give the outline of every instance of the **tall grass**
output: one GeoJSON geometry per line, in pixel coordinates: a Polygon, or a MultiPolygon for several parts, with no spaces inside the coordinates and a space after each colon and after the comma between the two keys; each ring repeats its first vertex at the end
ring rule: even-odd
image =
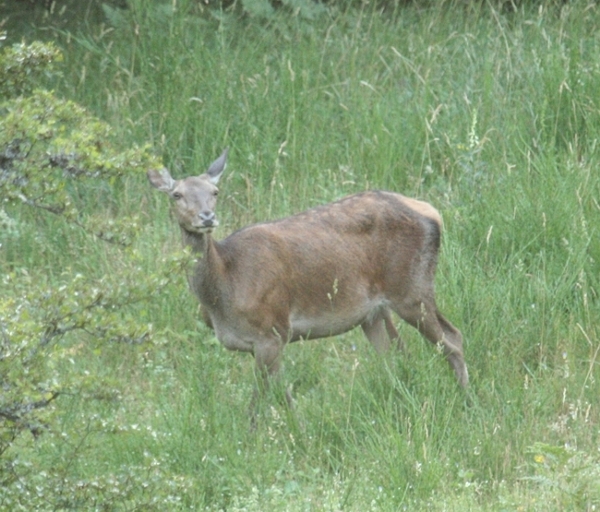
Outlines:
{"type": "MultiPolygon", "coordinates": [[[[78,474],[93,474],[128,464],[149,464],[155,459],[193,482],[183,503],[196,510],[595,510],[599,509],[599,365],[600,185],[598,142],[600,135],[600,14],[596,5],[576,1],[561,7],[504,13],[491,8],[444,3],[432,8],[405,7],[389,20],[377,13],[350,11],[308,23],[287,17],[263,24],[222,14],[206,19],[138,3],[109,26],[65,38],[67,69],[58,88],[113,124],[125,141],[150,141],[176,176],[202,172],[225,145],[232,148],[220,199],[221,236],[251,222],[282,216],[366,188],[391,189],[431,201],[444,213],[445,235],[437,279],[439,308],[463,331],[472,384],[467,397],[457,388],[442,356],[411,329],[401,326],[409,354],[378,358],[358,332],[323,341],[302,342],[287,349],[283,382],[293,385],[297,408],[289,412],[275,395],[264,408],[257,432],[249,433],[246,409],[253,383],[251,358],[225,352],[199,320],[195,302],[182,279],[144,312],[164,334],[165,343],[142,354],[105,353],[84,363],[91,372],[109,372],[129,390],[121,402],[96,412],[106,421],[119,416],[132,424],[127,432],[94,435],[86,430],[87,461],[69,469],[78,474]]],[[[150,270],[158,255],[176,249],[179,238],[164,201],[140,179],[132,178],[114,210],[139,210],[146,222],[138,247],[150,270]]],[[[71,253],[35,254],[39,235],[27,232],[31,249],[22,265],[49,265],[48,261],[109,271],[114,262],[108,257],[74,264],[71,253]]],[[[65,421],[77,421],[91,405],[75,402],[65,405],[65,421]]]]}

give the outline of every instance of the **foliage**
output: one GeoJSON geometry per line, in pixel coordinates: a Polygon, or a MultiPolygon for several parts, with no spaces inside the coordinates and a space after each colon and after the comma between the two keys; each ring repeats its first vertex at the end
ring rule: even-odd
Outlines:
{"type": "Polygon", "coordinates": [[[600,504],[600,488],[597,481],[600,476],[600,461],[597,456],[577,449],[571,446],[557,446],[539,442],[527,448],[527,452],[531,457],[529,464],[533,474],[525,478],[538,484],[543,497],[541,501],[547,505],[551,503],[556,510],[568,508],[573,504],[580,510],[592,510],[595,505],[600,504]]]}
{"type": "MultiPolygon", "coordinates": [[[[37,478],[35,465],[23,463],[22,457],[29,444],[48,434],[53,437],[59,428],[57,403],[66,396],[100,401],[119,399],[120,390],[98,376],[67,367],[88,352],[84,345],[99,351],[104,344],[136,345],[148,343],[152,337],[152,324],[141,322],[132,309],[165,287],[186,261],[186,255],[167,257],[163,273],[147,273],[140,266],[140,256],[133,247],[125,251],[118,246],[130,246],[141,229],[138,218],[95,213],[89,206],[92,191],[100,184],[105,184],[104,194],[109,194],[124,176],[160,163],[146,148],[133,147],[124,151],[114,147],[109,126],[95,118],[74,102],[60,99],[51,92],[34,88],[35,76],[47,71],[63,58],[54,45],[35,43],[31,45],[20,44],[5,50],[0,58],[0,84],[10,97],[1,103],[2,119],[0,126],[0,212],[7,245],[20,244],[19,236],[25,222],[32,222],[22,208],[53,213],[65,225],[81,229],[83,241],[77,249],[81,257],[99,250],[98,243],[109,242],[118,245],[112,250],[113,266],[119,261],[119,271],[102,275],[66,266],[53,278],[35,269],[27,269],[17,260],[5,263],[1,284],[0,311],[0,483],[0,509],[36,509],[89,506],[95,502],[127,501],[135,489],[163,484],[164,476],[157,468],[145,472],[135,468],[109,476],[98,476],[91,481],[72,481],[50,468],[37,478]]],[[[148,496],[148,503],[161,510],[166,502],[156,496],[148,496]]],[[[73,450],[71,457],[79,457],[78,450],[73,450]]],[[[91,202],[95,208],[102,202],[91,202]]]]}
{"type": "Polygon", "coordinates": [[[296,16],[304,20],[313,20],[327,11],[323,4],[310,0],[283,0],[275,2],[268,0],[242,0],[241,3],[245,12],[251,16],[260,19],[273,19],[277,8],[286,9],[288,16],[296,16]]]}
{"type": "Polygon", "coordinates": [[[146,149],[133,148],[127,151],[115,152],[110,149],[110,127],[87,114],[84,109],[72,102],[58,99],[51,92],[36,90],[31,95],[18,97],[2,105],[5,115],[0,131],[0,162],[1,168],[0,181],[5,201],[21,201],[27,205],[60,215],[68,221],[94,232],[98,237],[107,241],[127,245],[131,236],[138,229],[134,219],[107,220],[105,225],[86,226],[82,218],[81,206],[74,202],[73,188],[99,181],[115,180],[132,169],[147,169],[152,165],[158,165],[146,149]]]}
{"type": "Polygon", "coordinates": [[[109,468],[104,472],[88,478],[66,476],[59,471],[32,471],[32,467],[26,467],[21,460],[13,460],[9,468],[3,468],[6,473],[15,476],[15,482],[5,488],[0,495],[0,509],[13,511],[90,510],[139,510],[156,511],[173,510],[183,507],[185,494],[191,487],[191,479],[181,478],[166,479],[163,467],[164,461],[149,457],[144,465],[129,465],[118,468],[109,468]]]}
{"type": "Polygon", "coordinates": [[[34,42],[29,45],[23,43],[14,45],[4,50],[0,57],[0,95],[5,96],[13,96],[30,91],[41,74],[51,75],[54,70],[54,63],[62,61],[62,55],[55,45],[48,43],[34,42]]]}

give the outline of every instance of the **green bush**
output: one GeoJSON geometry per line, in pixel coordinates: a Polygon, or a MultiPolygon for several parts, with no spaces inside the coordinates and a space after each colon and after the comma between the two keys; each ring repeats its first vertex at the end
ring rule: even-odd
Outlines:
{"type": "Polygon", "coordinates": [[[134,309],[165,287],[186,261],[185,255],[165,258],[164,274],[152,274],[142,269],[136,250],[130,246],[140,231],[139,219],[110,211],[104,204],[122,184],[123,177],[161,164],[146,148],[119,149],[110,133],[112,129],[75,103],[58,98],[53,92],[34,88],[35,75],[51,71],[53,63],[62,61],[62,54],[51,44],[16,45],[5,50],[0,57],[0,86],[8,97],[0,103],[2,118],[0,125],[0,217],[3,227],[0,237],[0,251],[7,253],[2,262],[0,315],[0,510],[88,509],[96,503],[125,502],[145,503],[148,508],[162,510],[172,501],[171,492],[185,484],[167,479],[158,464],[147,469],[130,467],[86,480],[64,475],[66,465],[59,463],[51,468],[39,467],[36,461],[44,446],[59,444],[72,460],[84,456],[80,447],[69,443],[78,434],[76,426],[60,426],[60,403],[64,398],[105,402],[118,400],[123,390],[108,379],[79,370],[77,360],[99,351],[108,343],[137,347],[152,342],[153,326],[142,321],[134,309]],[[57,216],[54,227],[81,234],[70,249],[82,259],[101,251],[111,258],[112,273],[103,274],[73,262],[73,267],[27,269],[21,261],[28,249],[21,239],[26,230],[40,228],[39,214],[57,216]],[[105,197],[93,197],[100,187],[105,197]],[[162,496],[158,488],[167,489],[162,496]],[[103,248],[108,241],[113,247],[103,248]]]}

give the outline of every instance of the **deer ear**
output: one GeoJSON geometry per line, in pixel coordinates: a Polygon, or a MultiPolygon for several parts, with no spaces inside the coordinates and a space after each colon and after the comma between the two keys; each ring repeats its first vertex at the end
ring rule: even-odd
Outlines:
{"type": "Polygon", "coordinates": [[[216,185],[220,178],[226,167],[226,162],[228,154],[229,148],[226,148],[220,156],[211,164],[206,173],[212,183],[216,185]]]}
{"type": "Polygon", "coordinates": [[[163,168],[159,170],[149,170],[147,173],[148,178],[152,186],[163,192],[168,193],[172,191],[174,187],[176,182],[171,176],[169,172],[166,168],[163,168]]]}

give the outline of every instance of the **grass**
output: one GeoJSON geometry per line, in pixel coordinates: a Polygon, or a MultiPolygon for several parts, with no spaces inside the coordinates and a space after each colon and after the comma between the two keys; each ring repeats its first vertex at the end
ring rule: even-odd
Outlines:
{"type": "MultiPolygon", "coordinates": [[[[483,510],[598,510],[599,442],[598,376],[600,268],[598,142],[600,135],[600,43],[597,6],[575,1],[567,5],[504,13],[489,7],[442,4],[433,8],[405,7],[392,20],[370,12],[349,11],[311,22],[276,18],[265,24],[224,15],[207,19],[148,8],[125,14],[117,27],[96,27],[62,40],[66,53],[64,78],[55,87],[110,122],[125,142],[152,143],[176,176],[203,171],[225,146],[231,146],[229,169],[221,184],[219,237],[252,222],[283,216],[367,188],[391,189],[429,200],[444,213],[445,233],[437,280],[439,309],[463,331],[472,384],[467,397],[457,388],[444,359],[411,328],[400,326],[409,354],[378,358],[359,332],[287,347],[283,382],[293,386],[298,407],[290,413],[276,395],[265,405],[257,432],[249,433],[246,410],[253,383],[251,357],[226,352],[200,323],[195,302],[182,278],[146,307],[163,343],[140,350],[106,347],[76,359],[86,372],[111,376],[121,398],[101,405],[64,397],[64,424],[79,434],[66,445],[54,441],[28,450],[42,467],[62,464],[66,478],[100,478],[124,467],[160,468],[188,483],[178,507],[199,510],[483,510]]],[[[50,280],[64,268],[104,274],[116,263],[110,253],[76,258],[82,240],[50,219],[19,217],[19,251],[11,251],[7,233],[0,264],[47,271],[50,280]]],[[[158,257],[178,249],[179,237],[164,200],[139,177],[130,178],[112,212],[137,210],[145,221],[137,246],[148,269],[156,268],[158,257]]]]}

